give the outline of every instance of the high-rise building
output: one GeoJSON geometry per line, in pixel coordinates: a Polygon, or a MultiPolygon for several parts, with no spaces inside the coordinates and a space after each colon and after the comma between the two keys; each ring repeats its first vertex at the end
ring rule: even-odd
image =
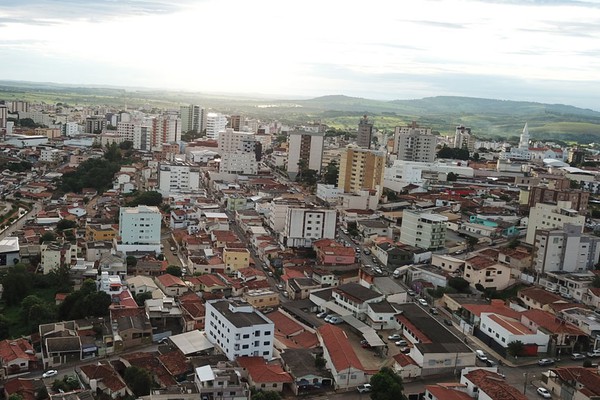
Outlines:
{"type": "Polygon", "coordinates": [[[183,133],[191,131],[195,131],[197,133],[201,133],[205,129],[206,121],[206,114],[205,109],[198,105],[191,105],[187,106],[180,106],[181,130],[183,133]]]}
{"type": "Polygon", "coordinates": [[[207,139],[217,140],[219,137],[219,133],[225,130],[228,121],[226,116],[220,113],[214,113],[212,112],[207,114],[206,119],[206,135],[207,139]]]}
{"type": "Polygon", "coordinates": [[[191,163],[183,162],[175,162],[171,163],[160,163],[158,170],[158,191],[164,196],[168,196],[173,193],[183,193],[197,191],[200,187],[200,172],[198,167],[191,163]]]}
{"type": "Polygon", "coordinates": [[[178,116],[171,114],[163,114],[153,119],[152,122],[151,145],[152,149],[160,149],[163,143],[179,142],[181,137],[181,123],[178,116]]]}
{"type": "Polygon", "coordinates": [[[324,132],[309,132],[302,130],[294,130],[289,133],[288,144],[288,160],[287,171],[290,178],[295,179],[300,169],[299,164],[302,162],[307,169],[314,170],[318,173],[321,172],[323,152],[324,132]]]}
{"type": "Polygon", "coordinates": [[[320,208],[299,208],[291,207],[287,209],[284,231],[280,234],[280,239],[283,245],[287,247],[311,247],[314,241],[321,239],[335,239],[337,214],[336,210],[320,208]]]}
{"type": "Polygon", "coordinates": [[[365,148],[369,149],[371,147],[371,143],[373,131],[373,123],[371,123],[365,114],[362,119],[360,119],[358,126],[357,137],[356,142],[359,147],[365,148]]]}
{"type": "Polygon", "coordinates": [[[220,172],[252,175],[258,173],[258,165],[257,148],[260,148],[260,144],[255,140],[255,133],[234,131],[232,128],[227,128],[219,133],[218,144],[218,149],[221,156],[221,161],[219,169],[220,172]]]}
{"type": "Polygon", "coordinates": [[[243,126],[242,122],[243,119],[241,115],[232,115],[230,116],[229,117],[229,121],[227,127],[231,128],[235,131],[240,131],[243,126]]]}
{"type": "Polygon", "coordinates": [[[423,162],[434,162],[436,154],[437,137],[431,134],[431,128],[420,128],[414,120],[412,125],[407,127],[396,127],[394,138],[394,152],[399,160],[423,162]]]}
{"type": "Polygon", "coordinates": [[[105,129],[107,125],[107,119],[103,116],[90,116],[85,119],[85,133],[101,133],[105,129]]]}
{"type": "Polygon", "coordinates": [[[474,153],[475,149],[475,139],[471,132],[471,128],[463,126],[464,125],[460,125],[456,127],[453,146],[455,148],[463,148],[468,149],[470,153],[474,153]]]}
{"type": "Polygon", "coordinates": [[[401,233],[400,241],[405,244],[421,248],[434,250],[444,248],[448,218],[442,215],[433,213],[428,211],[404,210],[402,218],[401,233]]]}
{"type": "Polygon", "coordinates": [[[556,229],[561,228],[567,223],[578,226],[582,233],[585,223],[585,216],[581,215],[575,210],[571,208],[572,206],[570,201],[557,201],[556,204],[552,204],[538,203],[530,209],[527,227],[526,243],[533,245],[535,237],[536,231],[540,229],[556,229]]]}
{"type": "Polygon", "coordinates": [[[360,148],[350,146],[342,153],[339,167],[338,188],[342,189],[344,193],[357,193],[362,190],[377,190],[380,195],[383,188],[383,183],[386,157],[384,152],[360,148]]]}
{"type": "MultiPolygon", "coordinates": [[[[534,207],[537,203],[555,204],[559,201],[566,201],[570,202],[570,208],[574,209],[581,215],[586,215],[588,210],[588,204],[590,196],[590,193],[579,190],[565,189],[560,190],[541,186],[534,186],[529,189],[528,193],[528,207],[534,207]]],[[[525,189],[523,192],[527,192],[525,189]]]]}
{"type": "Polygon", "coordinates": [[[8,108],[6,105],[2,104],[0,104],[0,129],[4,129],[7,127],[8,113],[8,108]]]}
{"type": "Polygon", "coordinates": [[[119,217],[119,237],[120,241],[117,245],[117,250],[126,252],[137,251],[149,251],[160,252],[161,238],[161,227],[162,215],[158,207],[153,206],[140,205],[136,207],[121,207],[119,217]]]}

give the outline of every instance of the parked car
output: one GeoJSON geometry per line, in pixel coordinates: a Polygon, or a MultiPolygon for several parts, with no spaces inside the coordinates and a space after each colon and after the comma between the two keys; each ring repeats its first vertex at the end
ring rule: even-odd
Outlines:
{"type": "Polygon", "coordinates": [[[58,371],[52,369],[47,371],[42,374],[42,378],[47,378],[58,375],[58,371]]]}
{"type": "Polygon", "coordinates": [[[553,365],[555,362],[555,360],[546,358],[542,359],[541,358],[538,362],[538,365],[541,366],[553,365]]]}
{"type": "Polygon", "coordinates": [[[574,360],[582,360],[586,358],[586,355],[581,353],[574,353],[571,355],[571,359],[574,360]]]}
{"type": "Polygon", "coordinates": [[[371,254],[370,250],[366,249],[365,249],[363,253],[366,255],[370,255],[371,254]]]}
{"type": "Polygon", "coordinates": [[[323,312],[319,312],[317,315],[318,318],[326,318],[328,315],[329,314],[325,311],[321,311],[323,312]]]}
{"type": "Polygon", "coordinates": [[[357,389],[359,393],[366,393],[371,391],[371,385],[369,384],[365,384],[358,386],[357,389]]]}
{"type": "Polygon", "coordinates": [[[401,349],[400,347],[400,352],[404,354],[406,354],[410,353],[410,347],[402,347],[401,349]]]}
{"type": "Polygon", "coordinates": [[[484,362],[488,359],[487,358],[486,353],[481,350],[477,350],[475,351],[476,355],[476,358],[484,362]]]}
{"type": "Polygon", "coordinates": [[[404,347],[408,345],[407,341],[403,339],[397,341],[394,343],[398,346],[402,346],[404,347]]]}
{"type": "Polygon", "coordinates": [[[590,351],[586,353],[587,357],[600,357],[600,349],[597,349],[590,351]]]}
{"type": "Polygon", "coordinates": [[[397,334],[393,334],[388,336],[388,340],[391,340],[396,341],[401,339],[402,338],[401,335],[396,333],[397,334]]]}
{"type": "Polygon", "coordinates": [[[340,324],[344,322],[342,318],[339,316],[333,316],[329,318],[328,322],[335,325],[340,324]]]}
{"type": "Polygon", "coordinates": [[[417,295],[415,294],[417,293],[412,290],[408,290],[407,293],[410,297],[411,295],[411,297],[417,295]]]}
{"type": "Polygon", "coordinates": [[[449,326],[453,326],[452,321],[447,319],[444,319],[443,321],[445,325],[449,326]]]}
{"type": "Polygon", "coordinates": [[[485,362],[486,366],[488,367],[492,367],[496,366],[496,362],[488,358],[485,362]]]}
{"type": "Polygon", "coordinates": [[[437,309],[433,307],[431,308],[430,309],[431,314],[436,315],[440,314],[439,313],[437,309]]]}
{"type": "Polygon", "coordinates": [[[542,387],[539,387],[537,390],[537,394],[542,397],[544,398],[551,399],[552,397],[551,393],[546,389],[542,387]]]}
{"type": "Polygon", "coordinates": [[[421,305],[426,307],[428,304],[426,300],[421,298],[419,298],[418,301],[421,305]]]}

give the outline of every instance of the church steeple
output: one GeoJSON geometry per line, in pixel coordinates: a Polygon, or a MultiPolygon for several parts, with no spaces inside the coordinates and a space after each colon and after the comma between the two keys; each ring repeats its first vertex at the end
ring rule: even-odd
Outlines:
{"type": "Polygon", "coordinates": [[[521,135],[520,136],[519,149],[526,150],[530,149],[529,148],[529,141],[530,139],[527,122],[526,122],[521,135]]]}

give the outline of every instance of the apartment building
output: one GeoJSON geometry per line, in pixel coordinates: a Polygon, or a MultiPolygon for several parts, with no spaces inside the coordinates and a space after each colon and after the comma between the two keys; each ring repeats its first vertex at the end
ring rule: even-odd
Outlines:
{"type": "Polygon", "coordinates": [[[344,191],[344,193],[357,193],[363,190],[375,190],[380,197],[383,187],[383,183],[386,157],[384,151],[379,151],[364,149],[350,146],[342,153],[339,167],[338,188],[344,191]]]}
{"type": "Polygon", "coordinates": [[[320,239],[335,239],[337,211],[323,208],[288,208],[283,232],[280,236],[280,240],[284,246],[291,247],[312,247],[313,242],[320,239]]]}
{"type": "Polygon", "coordinates": [[[456,127],[453,144],[453,148],[463,148],[467,149],[472,154],[475,150],[475,137],[471,133],[471,128],[463,126],[464,125],[460,125],[456,127]]]}
{"type": "Polygon", "coordinates": [[[405,127],[396,127],[394,137],[394,149],[393,153],[397,155],[397,159],[401,160],[423,162],[434,162],[436,154],[437,137],[431,134],[431,128],[421,128],[413,121],[412,125],[405,127]]]}
{"type": "Polygon", "coordinates": [[[151,149],[160,149],[164,143],[180,142],[181,136],[181,121],[177,115],[169,114],[164,114],[158,116],[152,120],[151,137],[151,149]]]}
{"type": "Polygon", "coordinates": [[[224,300],[220,299],[206,301],[206,319],[205,328],[207,337],[210,342],[219,346],[228,359],[232,361],[238,357],[249,356],[260,356],[269,361],[273,356],[274,326],[273,322],[256,310],[248,303],[239,299],[232,298],[224,300]]]}
{"type": "Polygon", "coordinates": [[[180,106],[181,130],[184,133],[191,131],[198,133],[202,133],[205,128],[206,124],[206,110],[198,105],[189,105],[187,106],[180,106]]]}
{"type": "Polygon", "coordinates": [[[119,213],[119,233],[120,241],[116,249],[124,252],[139,251],[153,251],[157,253],[161,252],[161,222],[162,216],[159,207],[140,205],[136,207],[121,207],[119,213]]]}
{"type": "Polygon", "coordinates": [[[206,135],[207,139],[218,140],[220,133],[226,129],[228,121],[226,116],[220,113],[212,113],[208,112],[206,116],[206,135]]]}
{"type": "Polygon", "coordinates": [[[299,171],[299,165],[300,161],[306,164],[306,168],[317,171],[317,174],[321,172],[323,152],[324,133],[319,131],[315,132],[311,132],[300,130],[294,130],[289,133],[288,144],[288,153],[287,172],[291,179],[295,179],[299,171]]]}
{"type": "Polygon", "coordinates": [[[535,234],[534,245],[533,266],[538,273],[552,272],[556,271],[575,272],[581,272],[592,268],[597,264],[600,259],[600,238],[596,236],[584,234],[581,226],[565,223],[562,229],[538,229],[535,234]]]}
{"type": "Polygon", "coordinates": [[[193,163],[183,162],[174,162],[170,163],[167,162],[159,164],[158,173],[158,190],[163,196],[167,197],[174,193],[186,193],[197,191],[200,189],[200,168],[193,163]]]}
{"type": "Polygon", "coordinates": [[[56,269],[63,266],[70,266],[72,262],[77,258],[77,253],[78,249],[77,245],[67,242],[63,243],[57,242],[45,242],[40,245],[41,260],[40,264],[43,274],[47,274],[56,269]]]}
{"type": "Polygon", "coordinates": [[[588,205],[590,193],[585,191],[568,189],[561,189],[539,186],[535,186],[527,190],[522,189],[523,195],[519,197],[527,201],[525,202],[530,208],[539,203],[556,204],[560,201],[570,202],[569,208],[576,210],[582,215],[586,215],[588,210],[588,205]]]}
{"type": "Polygon", "coordinates": [[[421,248],[434,250],[443,248],[445,244],[446,233],[448,218],[444,216],[427,211],[408,210],[404,210],[402,220],[400,241],[405,244],[421,248]]]}
{"type": "Polygon", "coordinates": [[[373,123],[369,120],[367,115],[364,115],[359,121],[358,126],[357,137],[356,142],[357,146],[363,148],[370,149],[371,145],[372,138],[373,132],[373,123]]]}
{"type": "Polygon", "coordinates": [[[535,238],[536,231],[542,229],[561,229],[565,224],[569,224],[579,226],[582,232],[585,224],[585,216],[579,214],[577,210],[571,208],[571,201],[559,201],[555,204],[538,203],[530,209],[525,242],[533,246],[535,238]]]}
{"type": "Polygon", "coordinates": [[[261,146],[257,146],[257,142],[254,133],[234,131],[232,128],[227,128],[219,133],[218,144],[218,149],[221,156],[221,162],[219,168],[219,172],[252,175],[258,172],[257,150],[261,146]]]}

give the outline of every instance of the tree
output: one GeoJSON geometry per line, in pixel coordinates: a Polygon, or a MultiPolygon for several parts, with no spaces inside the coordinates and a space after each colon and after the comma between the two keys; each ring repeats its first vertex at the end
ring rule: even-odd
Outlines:
{"type": "Polygon", "coordinates": [[[140,192],[135,195],[133,199],[127,202],[127,206],[134,207],[139,205],[154,206],[160,206],[163,199],[161,193],[156,191],[147,191],[145,192],[140,192]]]}
{"type": "Polygon", "coordinates": [[[511,249],[515,249],[519,244],[519,239],[516,237],[512,239],[511,240],[508,244],[507,247],[511,249]]]}
{"type": "Polygon", "coordinates": [[[150,292],[142,292],[144,293],[139,293],[133,296],[139,307],[144,306],[146,300],[152,299],[152,293],[150,292]]]}
{"type": "Polygon", "coordinates": [[[337,161],[333,160],[327,165],[327,166],[323,175],[323,180],[322,178],[323,183],[328,184],[334,185],[337,183],[339,172],[339,167],[337,161]]]}
{"type": "Polygon", "coordinates": [[[370,382],[372,388],[370,396],[372,400],[397,400],[406,399],[402,392],[403,388],[402,378],[389,367],[383,367],[379,372],[371,377],[370,382]]]}
{"type": "Polygon", "coordinates": [[[322,355],[318,354],[315,359],[315,365],[318,369],[322,369],[325,368],[326,364],[326,361],[322,355]]]}
{"type": "Polygon", "coordinates": [[[468,236],[466,239],[467,247],[469,251],[472,251],[474,248],[479,242],[479,241],[476,237],[468,236]]]}
{"type": "Polygon", "coordinates": [[[273,391],[256,391],[252,396],[252,400],[281,400],[281,396],[280,393],[273,391]]]}
{"type": "Polygon", "coordinates": [[[469,153],[468,149],[462,148],[451,148],[445,145],[437,153],[437,158],[455,159],[464,160],[469,160],[469,153]]]}
{"type": "Polygon", "coordinates": [[[10,337],[10,322],[5,316],[0,314],[0,340],[2,340],[6,339],[10,337]]]}
{"type": "Polygon", "coordinates": [[[8,397],[8,400],[24,400],[22,396],[20,394],[14,393],[8,397]]]}
{"type": "Polygon", "coordinates": [[[125,381],[136,397],[146,396],[150,393],[150,389],[152,385],[152,379],[148,371],[144,369],[134,366],[125,368],[124,379],[125,381]]]}
{"type": "Polygon", "coordinates": [[[515,357],[521,355],[524,349],[524,345],[520,340],[516,340],[516,341],[509,342],[507,345],[507,353],[515,357]]]}
{"type": "Polygon", "coordinates": [[[24,268],[19,267],[23,264],[18,264],[14,267],[10,268],[8,273],[3,277],[2,282],[4,290],[3,298],[8,306],[20,304],[21,300],[27,297],[33,286],[32,283],[33,282],[32,275],[24,268]]]}
{"type": "Polygon", "coordinates": [[[468,281],[461,277],[453,277],[449,279],[448,280],[447,285],[457,290],[458,292],[463,293],[467,293],[470,291],[469,288],[470,285],[468,281]]]}
{"type": "Polygon", "coordinates": [[[45,242],[51,242],[55,240],[56,240],[56,235],[52,232],[50,231],[46,231],[40,238],[40,244],[44,243],[45,242]]]}
{"type": "Polygon", "coordinates": [[[182,268],[176,265],[169,265],[166,269],[166,273],[177,277],[181,277],[182,275],[182,268]]]}
{"type": "Polygon", "coordinates": [[[128,269],[133,269],[136,267],[137,263],[137,258],[133,256],[127,256],[126,259],[126,264],[128,269]]]}
{"type": "Polygon", "coordinates": [[[591,283],[591,286],[595,288],[600,288],[600,275],[595,275],[591,283]]]}
{"type": "Polygon", "coordinates": [[[447,181],[450,182],[457,181],[458,177],[458,175],[457,174],[453,172],[449,172],[447,175],[447,181]]]}

